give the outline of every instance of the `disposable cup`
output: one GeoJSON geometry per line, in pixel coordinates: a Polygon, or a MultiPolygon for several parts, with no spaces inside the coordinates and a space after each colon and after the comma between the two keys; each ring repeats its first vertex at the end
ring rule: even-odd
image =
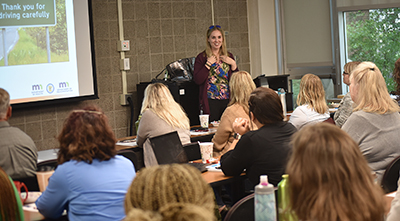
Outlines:
{"type": "Polygon", "coordinates": [[[201,142],[200,145],[201,154],[203,163],[211,163],[213,154],[213,143],[211,142],[201,142]]]}
{"type": "Polygon", "coordinates": [[[37,178],[40,192],[44,192],[48,185],[48,183],[49,179],[54,172],[55,171],[47,171],[43,172],[37,172],[37,178]]]}
{"type": "Polygon", "coordinates": [[[207,114],[201,114],[203,115],[199,115],[200,123],[201,127],[204,128],[208,128],[209,126],[209,115],[207,114]]]}

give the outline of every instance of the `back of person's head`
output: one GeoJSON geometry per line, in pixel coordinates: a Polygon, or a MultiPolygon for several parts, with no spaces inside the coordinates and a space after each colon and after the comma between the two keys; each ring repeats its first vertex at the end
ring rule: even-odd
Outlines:
{"type": "Polygon", "coordinates": [[[300,220],[349,221],[355,220],[372,221],[376,221],[383,220],[384,208],[383,193],[381,189],[374,181],[371,169],[369,167],[358,146],[348,134],[334,125],[325,123],[317,123],[319,124],[309,125],[304,127],[293,136],[293,152],[287,167],[287,174],[289,174],[289,190],[291,207],[295,212],[300,220]]]}
{"type": "Polygon", "coordinates": [[[284,118],[282,104],[276,92],[270,88],[258,87],[251,94],[249,100],[249,111],[253,113],[254,117],[262,124],[268,124],[275,123],[283,121],[284,118]]]}
{"type": "Polygon", "coordinates": [[[357,66],[357,65],[361,63],[362,62],[356,61],[351,61],[353,62],[349,62],[344,65],[344,72],[350,76],[351,76],[352,72],[357,66]]]}
{"type": "Polygon", "coordinates": [[[217,25],[213,25],[209,27],[206,33],[206,53],[207,57],[209,57],[213,55],[212,51],[211,46],[208,40],[212,32],[216,31],[216,30],[220,32],[222,36],[222,42],[221,47],[219,53],[221,55],[228,55],[227,51],[225,33],[221,26],[217,25]]]}
{"type": "Polygon", "coordinates": [[[366,112],[378,113],[379,114],[398,112],[400,111],[400,109],[396,101],[391,98],[388,92],[385,80],[381,73],[379,69],[374,63],[370,62],[361,62],[352,73],[350,77],[350,81],[353,88],[357,87],[358,91],[355,100],[352,100],[357,104],[353,110],[354,111],[362,110],[366,112]]]}
{"type": "Polygon", "coordinates": [[[300,86],[300,90],[296,101],[298,105],[305,105],[303,104],[309,105],[309,107],[313,109],[317,112],[321,114],[323,114],[327,112],[328,111],[328,107],[325,100],[325,92],[321,79],[317,76],[313,74],[305,74],[301,79],[300,86]]]}
{"type": "Polygon", "coordinates": [[[214,220],[214,195],[212,189],[205,181],[197,169],[188,165],[172,164],[161,165],[144,168],[138,173],[127,192],[125,200],[125,211],[127,215],[126,220],[161,220],[168,221],[179,220],[183,221],[190,220],[214,220]]]}
{"type": "Polygon", "coordinates": [[[108,160],[116,155],[116,149],[115,145],[116,141],[114,134],[108,122],[108,119],[104,113],[96,106],[87,106],[82,109],[73,110],[69,115],[65,121],[61,132],[58,137],[60,148],[58,155],[58,163],[61,164],[69,160],[84,161],[88,163],[92,163],[93,158],[101,161],[108,160]]]}
{"type": "Polygon", "coordinates": [[[393,76],[394,80],[396,83],[396,94],[400,95],[400,58],[396,60],[395,65],[393,72],[393,76]]]}
{"type": "Polygon", "coordinates": [[[190,124],[189,119],[183,109],[174,99],[172,95],[167,86],[161,83],[155,83],[153,84],[149,84],[146,88],[141,110],[141,113],[149,109],[166,122],[173,127],[178,128],[190,129],[190,124]]]}
{"type": "Polygon", "coordinates": [[[18,211],[23,208],[19,208],[12,184],[8,176],[2,168],[0,166],[0,217],[3,220],[11,221],[20,220],[20,217],[18,216],[19,212],[18,211]]]}
{"type": "Polygon", "coordinates": [[[8,109],[10,105],[10,97],[8,92],[2,88],[0,88],[0,119],[4,119],[6,117],[8,109]]]}
{"type": "Polygon", "coordinates": [[[230,102],[228,105],[238,104],[243,107],[243,108],[247,113],[248,111],[248,103],[249,97],[251,93],[256,87],[254,82],[252,78],[248,72],[244,71],[237,71],[239,72],[234,72],[231,77],[229,82],[230,96],[230,102]]]}

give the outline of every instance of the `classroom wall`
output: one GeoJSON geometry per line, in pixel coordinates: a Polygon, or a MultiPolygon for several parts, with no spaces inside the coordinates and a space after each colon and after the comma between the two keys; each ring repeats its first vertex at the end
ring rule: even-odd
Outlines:
{"type": "MultiPolygon", "coordinates": [[[[136,106],[136,83],[150,81],[169,63],[182,58],[197,56],[205,47],[205,32],[212,23],[211,8],[211,0],[123,0],[123,15],[125,38],[131,42],[131,51],[126,53],[126,57],[130,58],[131,64],[131,70],[127,71],[128,91],[134,94],[133,99],[136,106]]],[[[9,121],[11,125],[19,128],[31,136],[39,150],[57,148],[56,136],[60,131],[65,118],[72,109],[88,104],[94,103],[101,107],[109,119],[110,124],[117,137],[124,137],[128,135],[129,107],[119,105],[119,96],[122,92],[122,81],[119,66],[120,55],[117,51],[118,29],[117,0],[93,0],[94,31],[96,64],[99,99],[58,105],[45,106],[14,110],[13,115],[9,121]]],[[[219,24],[228,33],[226,37],[228,49],[238,58],[239,69],[250,71],[248,23],[247,18],[247,0],[214,0],[215,24],[219,24]]],[[[139,110],[135,107],[135,117],[139,110]]]]}

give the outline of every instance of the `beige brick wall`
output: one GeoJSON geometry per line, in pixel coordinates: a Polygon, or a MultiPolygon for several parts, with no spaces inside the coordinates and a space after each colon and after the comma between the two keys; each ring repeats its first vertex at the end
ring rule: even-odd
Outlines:
{"type": "MultiPolygon", "coordinates": [[[[211,0],[122,0],[123,5],[124,37],[131,42],[131,51],[126,53],[126,57],[130,58],[131,64],[131,70],[127,71],[128,91],[134,94],[134,103],[136,107],[136,83],[150,81],[170,62],[183,58],[195,56],[205,48],[205,32],[212,23],[211,8],[211,0]]],[[[35,107],[14,110],[13,115],[9,121],[12,126],[18,127],[27,133],[35,142],[39,150],[57,148],[56,136],[60,131],[65,118],[71,110],[89,103],[94,103],[101,107],[108,117],[116,137],[123,137],[128,135],[129,107],[119,105],[119,96],[122,92],[122,85],[121,74],[119,70],[119,62],[120,56],[116,49],[119,36],[118,29],[117,0],[92,0],[93,10],[96,68],[99,99],[81,102],[47,106],[35,107]]],[[[226,37],[228,50],[237,56],[239,69],[249,71],[250,67],[246,0],[214,0],[215,24],[219,24],[228,33],[226,37]]],[[[139,110],[135,109],[135,118],[139,110]]]]}

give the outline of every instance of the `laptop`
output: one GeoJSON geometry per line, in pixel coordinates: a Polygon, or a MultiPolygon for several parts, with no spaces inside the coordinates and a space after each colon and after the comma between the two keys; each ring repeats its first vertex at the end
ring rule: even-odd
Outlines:
{"type": "Polygon", "coordinates": [[[206,172],[207,170],[206,165],[201,163],[189,163],[187,155],[180,140],[178,133],[175,131],[170,133],[164,134],[156,137],[150,138],[151,145],[156,158],[159,164],[169,164],[176,163],[181,164],[186,163],[192,166],[197,168],[201,172],[206,172]]]}

